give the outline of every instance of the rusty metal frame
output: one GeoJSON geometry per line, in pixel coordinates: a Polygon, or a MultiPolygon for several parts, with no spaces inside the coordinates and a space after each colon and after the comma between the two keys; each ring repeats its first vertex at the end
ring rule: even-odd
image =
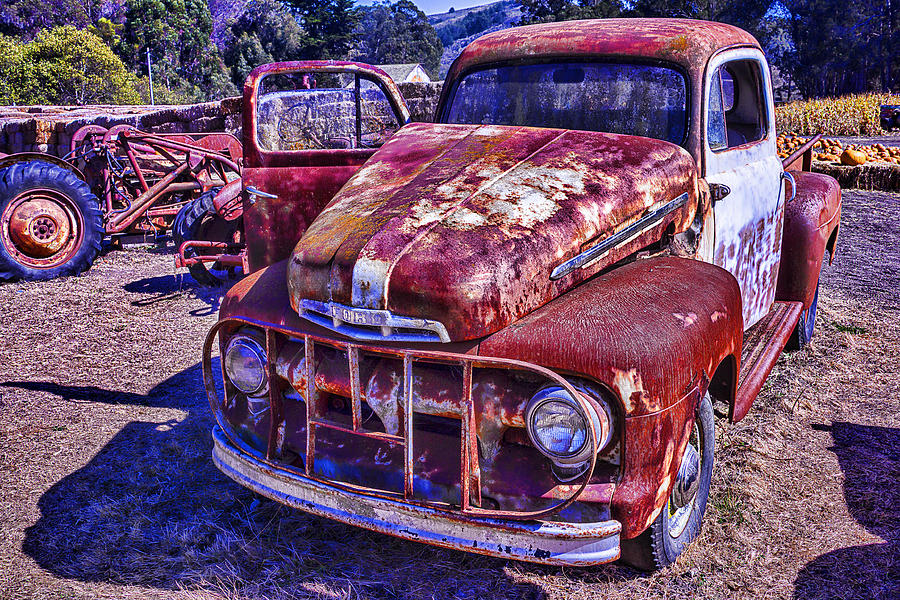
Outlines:
{"type": "MultiPolygon", "coordinates": [[[[592,451],[590,463],[573,492],[549,508],[533,511],[508,511],[481,508],[480,477],[478,467],[477,438],[474,425],[474,403],[472,399],[472,373],[474,368],[502,368],[536,373],[565,389],[587,415],[593,409],[574,387],[558,374],[538,365],[510,359],[477,356],[437,351],[372,346],[320,337],[306,332],[246,318],[228,317],[217,322],[207,335],[203,348],[202,370],[207,397],[218,425],[232,443],[240,447],[231,436],[231,427],[224,419],[212,372],[211,350],[218,333],[225,327],[251,326],[265,331],[267,352],[277,351],[275,335],[279,334],[304,344],[307,426],[305,463],[302,471],[275,460],[273,438],[277,428],[276,414],[281,414],[281,400],[273,376],[274,354],[267,355],[270,376],[269,399],[273,417],[266,456],[255,457],[271,467],[326,484],[344,491],[419,505],[473,517],[484,517],[515,520],[543,520],[561,511],[576,501],[591,479],[597,462],[598,434],[588,418],[592,451]],[[463,398],[461,446],[461,507],[457,510],[439,504],[416,500],[413,496],[413,370],[416,362],[458,365],[463,369],[463,398]],[[316,477],[314,469],[316,427],[321,427],[404,446],[404,490],[401,494],[316,477]],[[403,361],[403,436],[397,436],[381,432],[363,430],[360,425],[361,387],[359,379],[359,351],[390,356],[403,361]],[[351,428],[319,418],[314,389],[314,351],[317,344],[348,351],[352,396],[353,424],[351,428]]],[[[227,381],[223,363],[221,367],[223,381],[227,381]]]]}

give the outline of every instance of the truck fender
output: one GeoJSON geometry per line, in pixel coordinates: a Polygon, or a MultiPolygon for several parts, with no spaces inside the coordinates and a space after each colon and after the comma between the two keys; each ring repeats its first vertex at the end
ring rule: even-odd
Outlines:
{"type": "Polygon", "coordinates": [[[481,342],[478,352],[482,355],[521,360],[594,380],[604,386],[618,401],[623,418],[618,420],[623,442],[622,476],[610,504],[614,517],[622,522],[624,538],[636,537],[650,524],[666,502],[695,418],[697,405],[709,388],[721,390],[733,412],[737,379],[734,366],[738,364],[743,340],[742,302],[738,283],[730,273],[714,265],[690,259],[661,257],[636,261],[592,279],[481,342]]]}
{"type": "Polygon", "coordinates": [[[81,181],[86,181],[84,174],[70,162],[49,154],[38,152],[23,152],[10,155],[0,155],[0,170],[17,163],[36,161],[41,161],[51,163],[73,172],[81,181]]]}
{"type": "Polygon", "coordinates": [[[776,301],[801,301],[805,311],[811,304],[816,292],[821,266],[827,250],[832,262],[840,223],[841,201],[841,189],[835,178],[822,174],[802,171],[792,172],[796,183],[796,196],[786,204],[785,209],[781,259],[776,290],[776,301]]]}
{"type": "Polygon", "coordinates": [[[226,220],[231,221],[236,219],[243,214],[242,200],[241,196],[242,188],[242,180],[239,178],[228,183],[218,191],[213,199],[213,204],[217,213],[226,220]]]}

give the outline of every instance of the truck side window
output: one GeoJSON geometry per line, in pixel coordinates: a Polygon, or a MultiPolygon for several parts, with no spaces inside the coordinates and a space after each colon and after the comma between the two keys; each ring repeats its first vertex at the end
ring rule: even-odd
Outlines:
{"type": "Polygon", "coordinates": [[[257,139],[260,149],[267,151],[282,151],[371,148],[379,146],[400,126],[392,107],[381,87],[375,82],[354,75],[321,72],[313,73],[294,72],[267,76],[260,81],[257,108],[257,139]]]}
{"type": "Polygon", "coordinates": [[[708,136],[711,150],[719,150],[738,146],[764,139],[766,130],[760,63],[755,60],[736,60],[719,67],[711,79],[709,127],[708,136]],[[721,126],[724,122],[724,144],[721,126]]]}
{"type": "Polygon", "coordinates": [[[721,69],[717,69],[711,79],[709,93],[708,128],[707,135],[709,147],[713,150],[720,150],[728,147],[721,76],[721,69]]]}

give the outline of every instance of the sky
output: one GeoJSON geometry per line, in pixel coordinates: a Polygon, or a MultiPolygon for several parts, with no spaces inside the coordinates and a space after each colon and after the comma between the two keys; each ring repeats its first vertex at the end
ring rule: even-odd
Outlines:
{"type": "MultiPolygon", "coordinates": [[[[488,4],[496,0],[411,0],[416,5],[427,15],[444,13],[448,11],[450,7],[458,9],[488,4]]],[[[359,0],[355,3],[359,5],[370,5],[376,2],[372,0],[359,0]]]]}

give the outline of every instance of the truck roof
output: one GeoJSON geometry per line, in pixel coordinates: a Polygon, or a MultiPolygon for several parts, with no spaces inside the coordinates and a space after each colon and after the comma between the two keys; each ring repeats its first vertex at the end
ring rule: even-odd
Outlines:
{"type": "Polygon", "coordinates": [[[693,75],[699,74],[711,56],[722,48],[737,46],[760,47],[755,38],[740,28],[723,23],[686,19],[637,18],[633,19],[604,19],[557,22],[524,26],[499,31],[480,37],[467,46],[451,67],[446,80],[452,81],[462,73],[479,64],[546,57],[567,58],[582,56],[625,56],[663,60],[680,65],[693,75]]]}

